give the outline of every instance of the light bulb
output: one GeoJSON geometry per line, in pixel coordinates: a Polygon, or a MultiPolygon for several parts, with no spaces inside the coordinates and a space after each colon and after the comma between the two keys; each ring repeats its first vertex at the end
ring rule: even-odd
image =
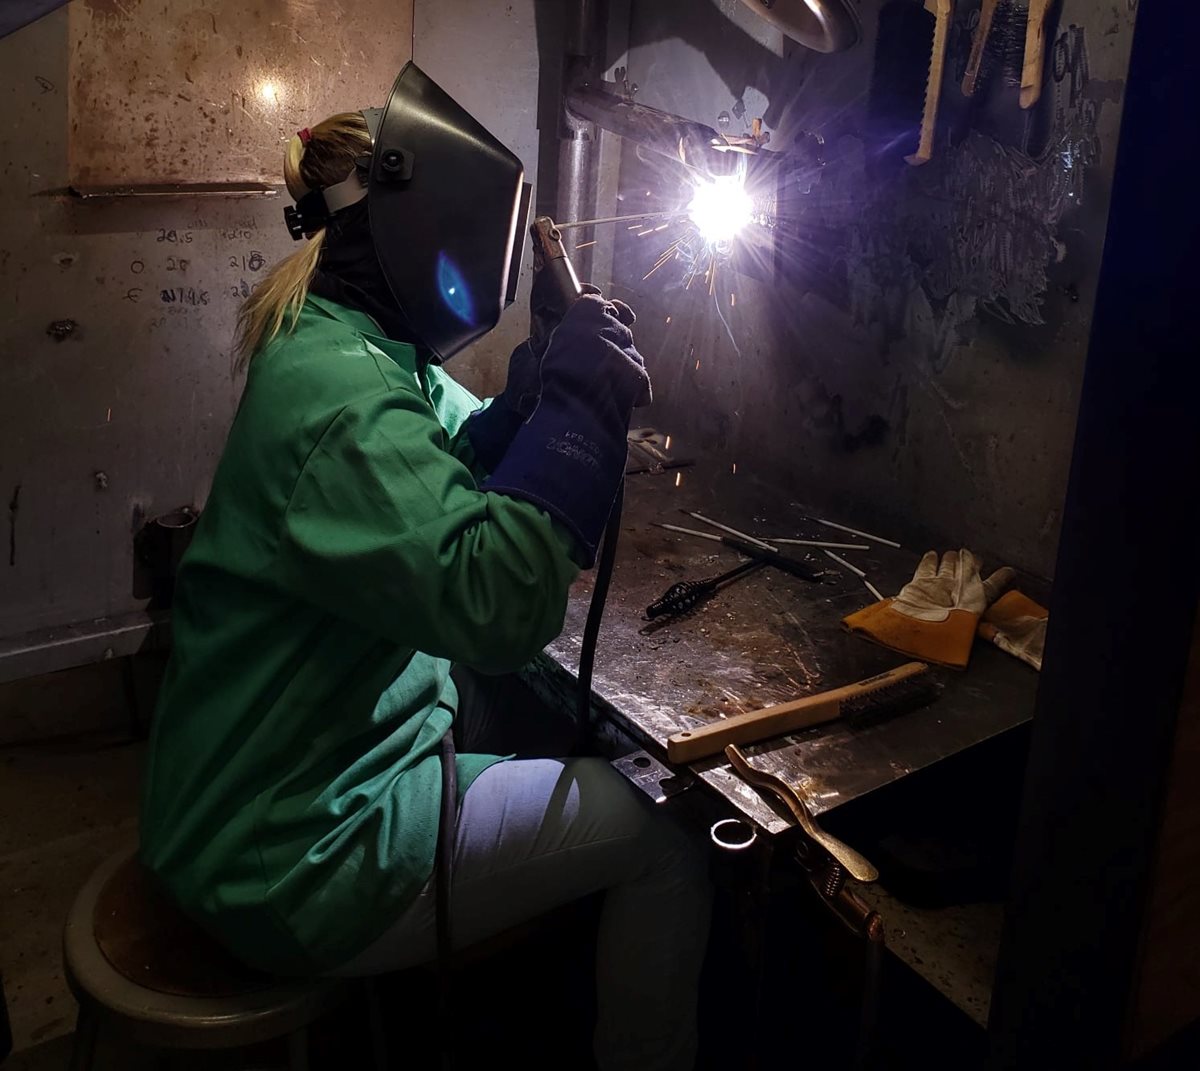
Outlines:
{"type": "Polygon", "coordinates": [[[276,106],[280,101],[281,95],[281,88],[275,81],[268,79],[264,79],[257,84],[256,89],[257,94],[260,100],[264,105],[271,106],[276,106]]]}

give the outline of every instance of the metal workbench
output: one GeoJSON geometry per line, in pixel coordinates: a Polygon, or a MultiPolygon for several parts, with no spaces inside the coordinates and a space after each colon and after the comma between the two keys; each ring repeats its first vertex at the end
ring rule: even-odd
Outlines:
{"type": "MultiPolygon", "coordinates": [[[[697,510],[751,534],[865,542],[805,520],[807,509],[793,497],[743,476],[714,476],[700,468],[683,470],[678,487],[673,473],[629,477],[620,546],[598,647],[594,683],[595,709],[658,759],[665,760],[667,738],[675,732],[870,676],[908,660],[845,631],[840,619],[875,600],[860,579],[817,552],[813,564],[828,566],[832,583],[812,584],[768,567],[739,580],[687,616],[651,633],[644,633],[643,609],[675,581],[713,576],[738,563],[737,553],[718,544],[667,532],[652,522],[668,521],[702,529],[707,526],[678,514],[681,509],[697,510]]],[[[967,672],[940,671],[943,694],[933,705],[860,728],[838,723],[817,727],[746,749],[755,764],[803,787],[815,815],[821,815],[1015,727],[1032,718],[1038,674],[990,645],[977,644],[967,672]]],[[[593,573],[583,573],[572,592],[564,630],[526,679],[546,697],[563,704],[573,698],[582,631],[592,590],[593,573]]],[[[791,829],[792,822],[734,775],[720,756],[697,763],[692,770],[741,814],[772,835],[791,829]]],[[[885,595],[895,593],[911,576],[921,550],[873,545],[870,551],[843,551],[885,595]]],[[[863,528],[850,503],[831,520],[863,528]]]]}

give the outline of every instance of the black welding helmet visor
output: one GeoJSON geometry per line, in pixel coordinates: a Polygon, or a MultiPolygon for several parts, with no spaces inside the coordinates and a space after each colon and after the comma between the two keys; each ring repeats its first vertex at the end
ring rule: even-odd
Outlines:
{"type": "Polygon", "coordinates": [[[495,327],[504,307],[513,300],[520,264],[529,199],[522,162],[411,61],[399,73],[382,114],[365,113],[374,141],[367,195],[371,231],[379,262],[395,299],[416,338],[443,361],[495,327]]]}

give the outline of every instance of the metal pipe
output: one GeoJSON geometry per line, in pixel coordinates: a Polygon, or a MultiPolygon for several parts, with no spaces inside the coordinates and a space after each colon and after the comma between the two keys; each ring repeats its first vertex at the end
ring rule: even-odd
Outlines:
{"type": "Polygon", "coordinates": [[[602,13],[603,0],[576,0],[565,7],[564,50],[567,56],[590,57],[595,55],[599,38],[599,29],[603,22],[602,13]]]}
{"type": "Polygon", "coordinates": [[[582,80],[567,89],[566,113],[578,122],[593,124],[710,174],[729,173],[736,165],[737,153],[727,148],[725,140],[710,126],[621,97],[582,80]]]}
{"type": "MultiPolygon", "coordinates": [[[[604,19],[605,0],[574,0],[565,6],[564,25],[563,105],[560,117],[560,137],[555,218],[565,220],[585,219],[595,214],[598,160],[598,131],[594,124],[584,118],[573,115],[566,107],[566,99],[575,85],[599,78],[603,52],[601,30],[604,19]]],[[[576,263],[581,279],[590,279],[593,259],[591,246],[578,251],[576,263]]],[[[590,232],[579,235],[581,240],[591,237],[590,232]]]]}
{"type": "MultiPolygon", "coordinates": [[[[556,217],[566,220],[585,219],[595,212],[597,176],[597,131],[593,124],[581,123],[567,131],[559,147],[559,178],[556,205],[556,217]]],[[[591,279],[592,257],[591,246],[577,250],[576,263],[581,279],[591,279]]],[[[587,237],[581,233],[580,241],[587,237]]]]}

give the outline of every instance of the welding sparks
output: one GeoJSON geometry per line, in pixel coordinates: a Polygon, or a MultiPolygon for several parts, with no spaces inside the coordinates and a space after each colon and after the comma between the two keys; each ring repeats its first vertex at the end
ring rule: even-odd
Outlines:
{"type": "Polygon", "coordinates": [[[682,480],[682,472],[677,472],[675,480],[675,487],[680,487],[682,480]]]}

